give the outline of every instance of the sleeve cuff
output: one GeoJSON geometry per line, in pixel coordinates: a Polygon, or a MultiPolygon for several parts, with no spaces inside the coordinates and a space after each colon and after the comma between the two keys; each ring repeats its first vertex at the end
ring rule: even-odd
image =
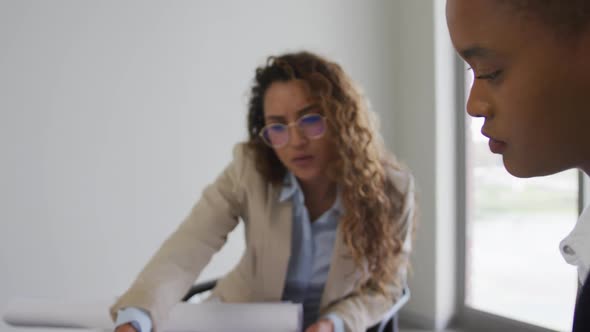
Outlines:
{"type": "Polygon", "coordinates": [[[328,319],[333,322],[334,328],[334,332],[344,332],[344,323],[342,319],[338,315],[331,313],[333,314],[329,314],[323,317],[324,319],[328,319]]]}
{"type": "Polygon", "coordinates": [[[116,323],[115,322],[116,327],[129,323],[133,325],[137,332],[151,332],[152,326],[151,318],[146,311],[139,308],[132,307],[128,307],[118,311],[116,323]]]}

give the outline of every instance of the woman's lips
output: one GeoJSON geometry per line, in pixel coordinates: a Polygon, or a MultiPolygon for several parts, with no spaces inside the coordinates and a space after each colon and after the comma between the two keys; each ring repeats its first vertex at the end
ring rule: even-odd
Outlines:
{"type": "Polygon", "coordinates": [[[506,149],[507,148],[507,144],[505,142],[497,140],[490,138],[489,143],[489,147],[492,153],[498,154],[502,154],[506,149]]]}
{"type": "Polygon", "coordinates": [[[313,156],[307,155],[306,156],[302,156],[292,159],[292,162],[295,166],[300,167],[307,167],[311,165],[313,161],[313,156]]]}

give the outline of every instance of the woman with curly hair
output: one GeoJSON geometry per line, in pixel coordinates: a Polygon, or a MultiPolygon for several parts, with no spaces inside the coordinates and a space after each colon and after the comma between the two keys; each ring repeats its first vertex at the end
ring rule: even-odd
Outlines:
{"type": "Polygon", "coordinates": [[[242,220],[245,226],[246,248],[242,259],[232,271],[220,279],[212,293],[212,299],[227,302],[289,301],[303,304],[305,331],[362,331],[377,323],[401,294],[408,266],[413,228],[414,204],[413,180],[409,173],[401,168],[385,149],[363,97],[339,65],[311,53],[303,52],[270,57],[265,65],[257,69],[249,103],[248,120],[249,140],[234,148],[234,159],[213,184],[206,188],[201,199],[180,227],[164,244],[129,289],[110,310],[117,323],[117,332],[156,330],[172,306],[182,298],[214,253],[222,247],[228,234],[242,220]]]}

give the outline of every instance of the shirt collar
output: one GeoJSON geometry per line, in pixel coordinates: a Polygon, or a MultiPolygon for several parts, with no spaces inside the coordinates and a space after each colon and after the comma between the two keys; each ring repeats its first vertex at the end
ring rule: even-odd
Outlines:
{"type": "Polygon", "coordinates": [[[287,173],[284,178],[283,183],[282,189],[279,198],[279,202],[283,202],[293,197],[296,193],[300,191],[298,182],[297,181],[295,177],[291,172],[287,172],[287,173]]]}
{"type": "MultiPolygon", "coordinates": [[[[283,181],[283,184],[281,192],[279,196],[279,202],[283,202],[294,197],[295,196],[299,198],[301,204],[305,203],[303,193],[295,176],[291,172],[287,172],[283,181]]],[[[337,191],[337,195],[334,203],[330,209],[342,215],[344,212],[341,195],[341,191],[340,186],[337,191]]]]}
{"type": "Polygon", "coordinates": [[[341,191],[340,187],[338,187],[336,199],[332,207],[330,208],[332,209],[336,212],[341,215],[344,213],[344,209],[342,204],[341,191]]]}
{"type": "Polygon", "coordinates": [[[578,267],[579,279],[582,284],[587,277],[590,266],[590,242],[587,241],[590,237],[590,206],[587,206],[584,210],[571,233],[564,239],[560,242],[560,250],[565,260],[569,263],[578,267]]]}

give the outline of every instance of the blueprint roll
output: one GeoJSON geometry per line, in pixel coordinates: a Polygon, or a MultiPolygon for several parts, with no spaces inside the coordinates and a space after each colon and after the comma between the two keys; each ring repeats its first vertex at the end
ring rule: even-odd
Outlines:
{"type": "MultiPolygon", "coordinates": [[[[243,303],[237,304],[204,302],[206,303],[179,303],[173,307],[167,320],[159,331],[166,332],[302,332],[302,308],[300,304],[284,303],[243,303]]],[[[8,324],[17,327],[81,328],[108,331],[113,331],[114,325],[107,310],[114,301],[85,301],[38,299],[21,299],[12,302],[6,307],[3,316],[4,321],[8,324]]]]}
{"type": "Polygon", "coordinates": [[[245,332],[301,332],[303,323],[302,308],[300,304],[282,303],[262,303],[240,304],[216,303],[186,304],[182,303],[174,307],[167,322],[163,325],[167,332],[234,332],[238,331],[245,332]]]}

